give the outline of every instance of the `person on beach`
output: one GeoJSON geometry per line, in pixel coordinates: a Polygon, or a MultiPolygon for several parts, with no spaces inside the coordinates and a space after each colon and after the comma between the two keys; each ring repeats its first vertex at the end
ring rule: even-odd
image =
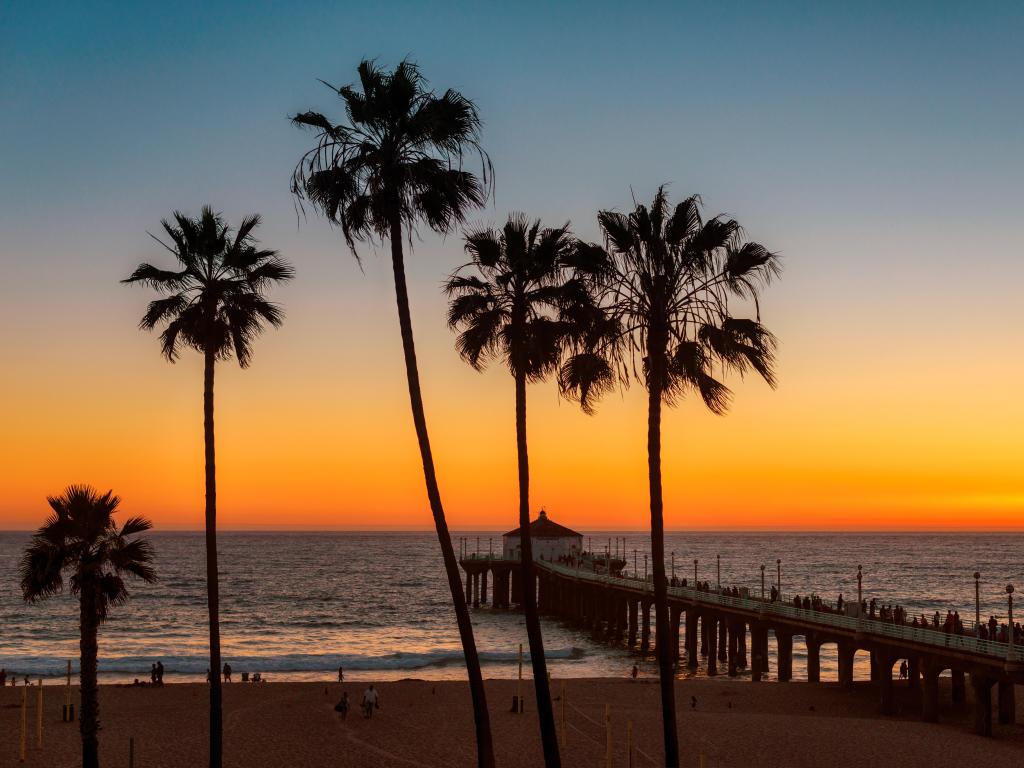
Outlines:
{"type": "Polygon", "coordinates": [[[151,685],[156,686],[157,682],[158,673],[156,664],[155,663],[151,665],[151,685]]]}
{"type": "Polygon", "coordinates": [[[632,680],[637,680],[639,672],[638,664],[634,664],[632,668],[631,675],[632,680]]]}
{"type": "Polygon", "coordinates": [[[156,665],[156,682],[158,686],[163,687],[164,667],[162,661],[158,661],[156,665]]]}
{"type": "Polygon", "coordinates": [[[900,665],[899,672],[899,680],[908,679],[908,665],[906,660],[903,660],[900,665]]]}
{"type": "Polygon", "coordinates": [[[232,669],[229,663],[225,663],[223,666],[223,676],[225,684],[231,682],[232,669]]]}
{"type": "Polygon", "coordinates": [[[372,718],[373,710],[379,708],[378,694],[372,683],[364,692],[362,701],[363,715],[366,720],[372,718]]]}
{"type": "Polygon", "coordinates": [[[341,716],[342,720],[346,720],[349,707],[349,699],[348,692],[344,690],[339,701],[334,707],[335,712],[338,712],[341,716]]]}
{"type": "Polygon", "coordinates": [[[338,671],[338,682],[340,683],[344,682],[344,675],[343,666],[339,666],[338,671]]]}

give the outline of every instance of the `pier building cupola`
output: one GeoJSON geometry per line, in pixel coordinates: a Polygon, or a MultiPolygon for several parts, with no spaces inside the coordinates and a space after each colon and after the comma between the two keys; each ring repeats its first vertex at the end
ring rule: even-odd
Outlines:
{"type": "MultiPolygon", "coordinates": [[[[530,533],[534,560],[557,561],[579,557],[582,551],[583,538],[581,534],[555,522],[549,518],[545,510],[541,509],[537,518],[530,523],[530,533]]],[[[503,534],[503,557],[507,559],[519,559],[521,552],[521,527],[503,534]]]]}

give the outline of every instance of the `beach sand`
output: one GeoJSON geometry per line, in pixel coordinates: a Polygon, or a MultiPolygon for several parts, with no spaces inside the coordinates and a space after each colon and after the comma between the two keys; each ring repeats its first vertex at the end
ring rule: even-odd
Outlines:
{"type": "MultiPolygon", "coordinates": [[[[898,716],[889,719],[877,715],[875,688],[864,682],[847,691],[834,684],[780,683],[752,684],[749,680],[696,679],[677,682],[682,765],[697,766],[698,752],[707,755],[707,768],[834,766],[883,766],[1024,765],[1024,725],[994,726],[995,738],[980,738],[971,731],[973,713],[969,705],[955,708],[944,690],[940,725],[918,721],[912,692],[897,685],[898,716]]],[[[410,680],[378,684],[382,704],[371,720],[363,720],[358,705],[366,682],[231,684],[225,687],[225,765],[230,767],[323,766],[475,766],[475,750],[469,692],[466,683],[410,680]],[[352,707],[345,722],[332,710],[342,689],[348,690],[352,707]]],[[[205,765],[207,708],[204,684],[170,684],[162,688],[101,686],[101,765],[120,768],[128,765],[129,737],[134,736],[136,768],[186,768],[205,765]]],[[[636,766],[661,765],[661,720],[656,680],[565,680],[568,733],[562,761],[567,768],[604,766],[605,747],[604,706],[610,703],[615,766],[626,766],[627,720],[632,720],[637,749],[636,766]]],[[[498,766],[542,766],[532,686],[524,680],[527,711],[522,717],[510,712],[516,681],[494,680],[486,683],[498,766]]],[[[78,726],[59,723],[62,688],[46,687],[44,749],[35,747],[35,690],[30,690],[28,760],[22,765],[67,768],[81,764],[78,726]]],[[[18,766],[21,688],[0,689],[0,766],[18,766]]],[[[558,698],[562,682],[553,680],[553,694],[558,698]]],[[[554,702],[557,721],[562,703],[554,702]]]]}

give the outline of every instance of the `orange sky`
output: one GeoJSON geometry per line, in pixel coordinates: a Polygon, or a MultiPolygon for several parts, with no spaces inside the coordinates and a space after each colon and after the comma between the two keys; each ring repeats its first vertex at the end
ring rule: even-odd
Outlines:
{"type": "MultiPolygon", "coordinates": [[[[805,290],[822,279],[821,269],[790,261],[786,277],[767,294],[765,320],[781,338],[780,387],[774,392],[758,381],[736,382],[735,406],[727,417],[714,417],[692,403],[666,412],[664,453],[667,526],[674,528],[1021,528],[1024,502],[1019,440],[1024,411],[1016,392],[1024,364],[998,354],[1004,338],[970,338],[971,332],[930,313],[884,316],[856,323],[856,292],[830,300],[805,290]]],[[[430,526],[410,421],[387,261],[370,255],[364,277],[346,255],[333,250],[307,264],[307,276],[278,294],[290,311],[285,327],[262,338],[249,371],[222,364],[217,385],[220,518],[224,527],[415,528],[430,526]]],[[[170,366],[159,357],[155,339],[133,328],[148,294],[83,274],[92,284],[76,298],[48,299],[41,284],[26,308],[27,330],[0,336],[12,355],[3,398],[9,404],[2,447],[5,484],[0,520],[4,528],[32,527],[44,513],[44,497],[71,482],[89,482],[121,493],[126,511],[151,515],[161,528],[198,528],[202,519],[201,374],[197,354],[170,366]],[[60,310],[80,319],[65,326],[52,319],[60,310]]],[[[444,303],[434,286],[423,280],[413,298],[428,415],[444,497],[452,528],[509,528],[516,513],[512,381],[501,368],[478,375],[458,359],[443,321],[444,303]]],[[[535,385],[528,392],[534,510],[543,504],[561,521],[583,528],[643,528],[646,524],[645,402],[638,389],[608,398],[592,418],[557,397],[554,385],[535,385]]],[[[456,263],[450,245],[427,243],[417,253],[426,265],[456,263]]]]}

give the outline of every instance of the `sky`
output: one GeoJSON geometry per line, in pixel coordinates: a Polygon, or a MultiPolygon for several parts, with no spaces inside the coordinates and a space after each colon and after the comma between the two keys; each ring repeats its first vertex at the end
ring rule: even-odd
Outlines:
{"type": "MultiPolygon", "coordinates": [[[[152,516],[158,528],[200,528],[203,512],[201,359],[189,353],[173,366],[161,358],[155,337],[136,328],[150,293],[117,283],[140,261],[164,258],[148,234],[176,209],[195,214],[208,202],[233,222],[254,211],[264,216],[258,237],[295,263],[297,279],[273,293],[288,313],[284,327],[260,339],[250,369],[219,365],[216,391],[220,522],[224,528],[425,528],[431,525],[409,411],[389,260],[380,248],[364,247],[361,271],[336,232],[316,216],[298,217],[287,185],[294,163],[312,141],[286,118],[307,108],[342,117],[336,97],[317,80],[347,84],[364,56],[389,67],[408,55],[438,89],[455,88],[477,102],[497,180],[493,203],[472,215],[473,224],[498,224],[516,210],[597,241],[596,211],[629,208],[667,181],[673,199],[699,192],[708,212],[735,215],[751,238],[783,254],[785,273],[762,297],[762,319],[780,339],[778,388],[731,379],[736,401],[725,418],[689,401],[667,413],[663,424],[666,525],[674,529],[1019,529],[1024,527],[1024,418],[1019,291],[1024,282],[1024,101],[1020,97],[1024,7],[1014,3],[602,3],[186,2],[174,3],[9,3],[0,8],[0,477],[0,530],[36,527],[46,514],[45,497],[76,481],[116,489],[127,512],[152,516]]],[[[448,520],[454,529],[514,528],[517,503],[512,379],[501,366],[479,374],[458,359],[440,284],[464,260],[461,237],[421,233],[406,263],[427,413],[448,520]]],[[[645,401],[638,388],[608,396],[595,416],[585,416],[548,381],[528,389],[532,506],[573,527],[642,529],[648,524],[645,401]]]]}

